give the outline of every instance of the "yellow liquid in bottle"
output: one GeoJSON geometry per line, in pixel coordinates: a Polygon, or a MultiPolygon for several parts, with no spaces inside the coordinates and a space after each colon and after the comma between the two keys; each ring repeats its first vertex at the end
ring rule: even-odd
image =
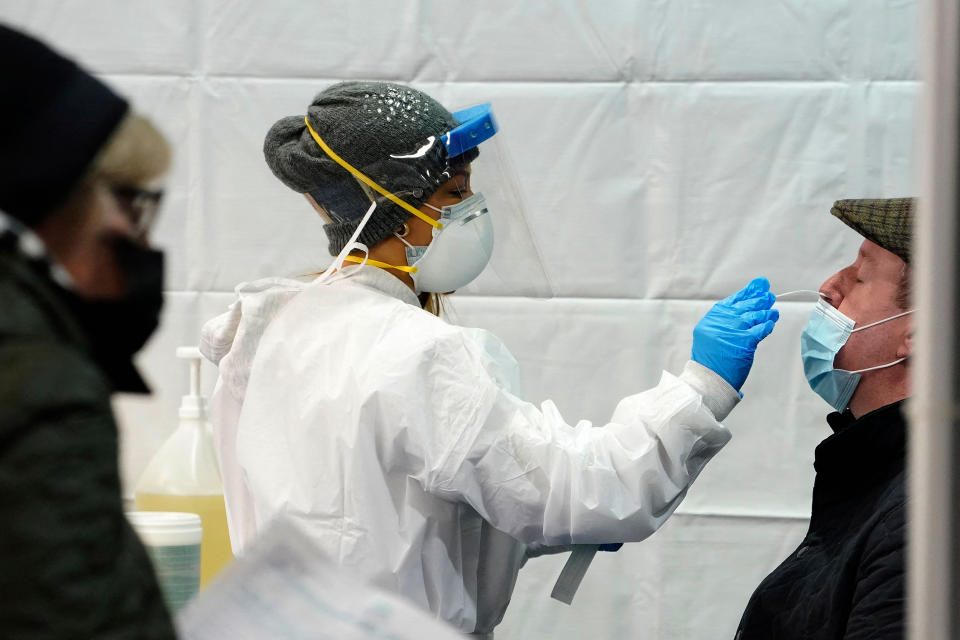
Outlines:
{"type": "Polygon", "coordinates": [[[227,564],[232,560],[233,556],[228,533],[224,499],[222,495],[200,495],[186,496],[162,494],[138,494],[135,495],[136,509],[143,511],[164,511],[194,513],[200,516],[202,524],[201,563],[201,579],[200,583],[201,589],[227,564]]]}

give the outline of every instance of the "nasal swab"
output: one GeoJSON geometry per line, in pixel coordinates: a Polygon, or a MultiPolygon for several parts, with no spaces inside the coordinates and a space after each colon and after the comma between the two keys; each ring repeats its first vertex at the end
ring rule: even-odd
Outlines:
{"type": "Polygon", "coordinates": [[[779,300],[780,299],[786,297],[790,297],[799,294],[813,294],[823,299],[830,300],[830,297],[823,293],[819,291],[811,290],[794,290],[778,294],[775,294],[775,298],[779,300]]]}

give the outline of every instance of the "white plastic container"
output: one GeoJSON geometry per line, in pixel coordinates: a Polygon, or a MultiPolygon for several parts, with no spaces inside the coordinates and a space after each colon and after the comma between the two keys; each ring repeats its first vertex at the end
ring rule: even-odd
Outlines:
{"type": "Polygon", "coordinates": [[[179,426],[161,448],[149,464],[137,484],[135,492],[135,504],[138,511],[187,512],[200,515],[204,532],[201,556],[202,568],[200,586],[202,587],[233,558],[228,533],[222,484],[211,425],[206,418],[206,403],[200,391],[201,354],[196,347],[182,347],[177,349],[177,357],[190,361],[190,393],[183,398],[179,413],[179,426]]]}
{"type": "Polygon", "coordinates": [[[191,513],[153,512],[127,512],[127,518],[145,546],[154,568],[165,601],[169,609],[175,613],[180,609],[199,591],[201,568],[202,526],[200,516],[191,513]]]}

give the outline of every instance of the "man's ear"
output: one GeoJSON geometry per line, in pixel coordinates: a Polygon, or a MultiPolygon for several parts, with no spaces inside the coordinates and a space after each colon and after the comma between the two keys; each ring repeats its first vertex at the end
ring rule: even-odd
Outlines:
{"type": "Polygon", "coordinates": [[[913,332],[912,330],[906,334],[897,349],[897,358],[908,358],[913,356],[914,352],[914,347],[913,332]]]}

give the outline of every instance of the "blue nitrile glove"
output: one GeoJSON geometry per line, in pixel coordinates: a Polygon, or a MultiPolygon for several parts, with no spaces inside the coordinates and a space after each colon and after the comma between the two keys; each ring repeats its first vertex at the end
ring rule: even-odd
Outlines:
{"type": "Polygon", "coordinates": [[[761,277],[753,280],[742,290],[716,303],[697,324],[693,332],[692,360],[713,370],[739,392],[747,377],[753,363],[755,350],[760,341],[771,333],[780,313],[771,308],[776,298],[769,290],[769,280],[761,277]]]}

